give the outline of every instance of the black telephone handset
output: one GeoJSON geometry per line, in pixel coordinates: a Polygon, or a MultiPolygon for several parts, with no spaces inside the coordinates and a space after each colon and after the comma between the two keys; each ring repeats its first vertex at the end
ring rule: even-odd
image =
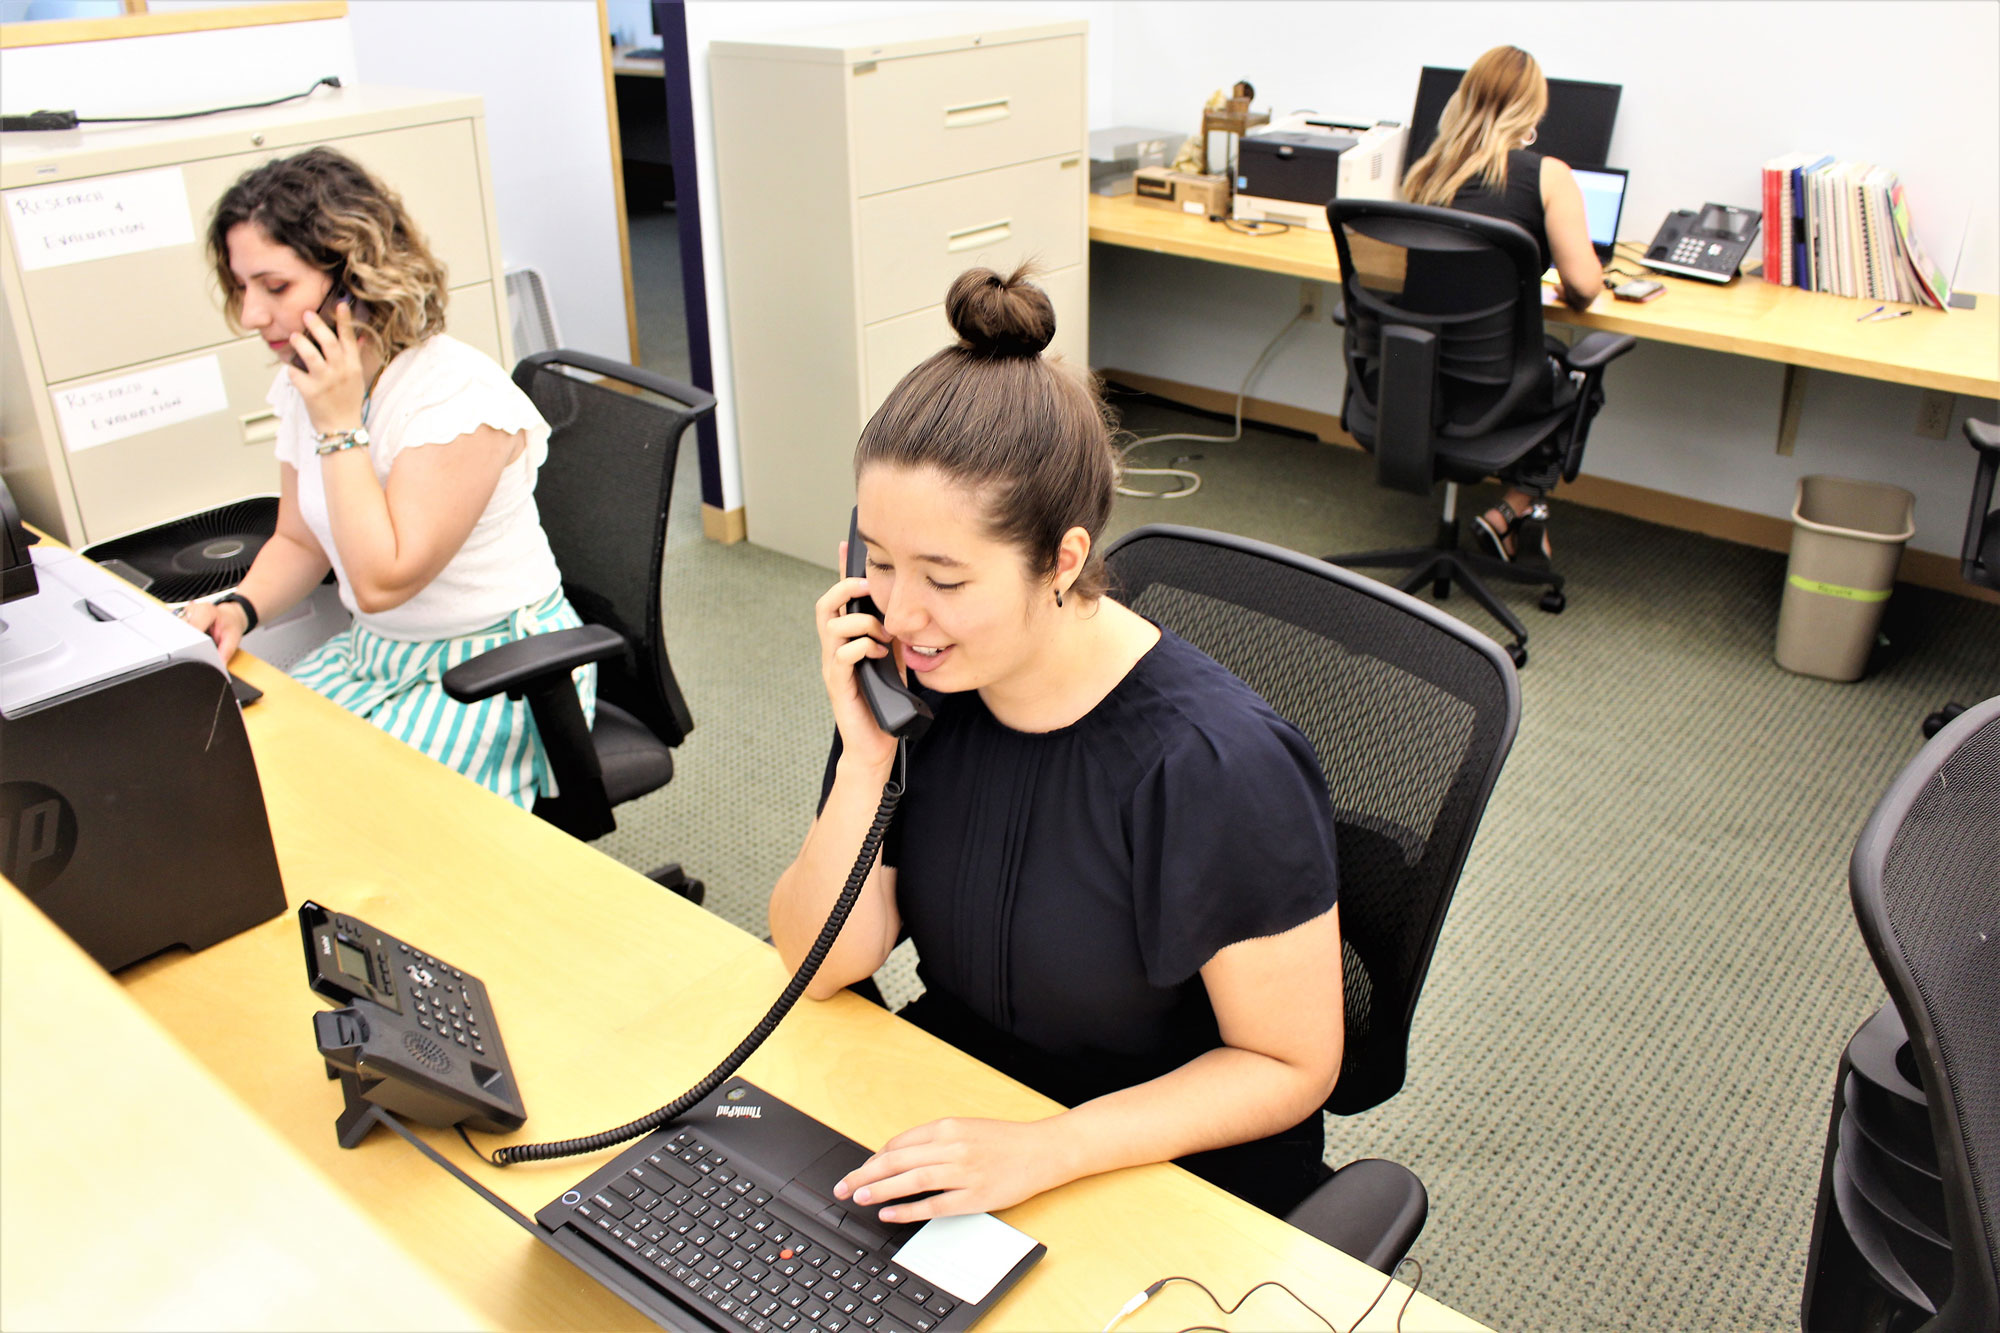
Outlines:
{"type": "Polygon", "coordinates": [[[1699,212],[1681,209],[1669,215],[1638,262],[1650,269],[1722,284],[1731,281],[1757,238],[1761,221],[1760,211],[1708,203],[1699,212]]]}
{"type": "MultiPolygon", "coordinates": [[[[357,334],[365,332],[372,312],[366,303],[351,297],[342,282],[336,277],[317,312],[330,329],[338,331],[337,308],[343,302],[350,304],[352,321],[357,334]]],[[[294,367],[303,371],[309,370],[298,351],[287,351],[285,359],[294,367]]],[[[311,330],[305,329],[306,337],[313,338],[311,330]]]]}
{"type": "MultiPolygon", "coordinates": [[[[879,726],[887,733],[904,741],[916,741],[933,721],[933,710],[900,679],[893,655],[863,658],[857,669],[857,677],[864,697],[879,726]]],[[[866,551],[858,532],[858,508],[851,515],[846,558],[846,576],[856,578],[866,577],[866,551]]],[[[847,608],[850,613],[861,612],[880,618],[880,611],[870,598],[864,596],[850,601],[847,608]]]]}
{"type": "Polygon", "coordinates": [[[426,1125],[445,1127],[461,1124],[495,1134],[520,1128],[527,1117],[481,981],[359,920],[307,900],[298,912],[306,953],[309,984],[314,991],[347,1007],[313,1015],[317,1041],[330,1078],[340,1079],[347,1104],[335,1127],[342,1147],[356,1147],[373,1126],[378,1109],[426,1125]]]}

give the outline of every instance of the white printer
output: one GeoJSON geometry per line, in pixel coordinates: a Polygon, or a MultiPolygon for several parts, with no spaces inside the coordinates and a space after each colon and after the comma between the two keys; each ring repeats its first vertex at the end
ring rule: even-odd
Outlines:
{"type": "Polygon", "coordinates": [[[46,542],[31,548],[0,485],[0,730],[0,872],[111,971],[175,945],[200,949],[283,912],[285,902],[259,781],[230,678],[207,636],[90,562],[46,542]]]}
{"type": "Polygon", "coordinates": [[[1332,198],[1399,200],[1408,130],[1400,123],[1384,121],[1367,126],[1337,122],[1308,111],[1282,117],[1245,135],[1238,145],[1238,171],[1232,212],[1237,221],[1280,222],[1325,232],[1330,229],[1324,208],[1332,198]]]}

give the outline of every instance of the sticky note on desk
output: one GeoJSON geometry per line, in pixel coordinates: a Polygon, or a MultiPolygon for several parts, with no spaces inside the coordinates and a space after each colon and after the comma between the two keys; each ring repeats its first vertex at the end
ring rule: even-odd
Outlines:
{"type": "Polygon", "coordinates": [[[1035,1247],[1035,1240],[987,1213],[931,1219],[894,1256],[898,1265],[964,1302],[978,1304],[1035,1247]]]}

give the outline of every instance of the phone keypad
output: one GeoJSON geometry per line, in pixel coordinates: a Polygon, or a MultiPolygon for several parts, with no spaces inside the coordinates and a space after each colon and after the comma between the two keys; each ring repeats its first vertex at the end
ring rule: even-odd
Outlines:
{"type": "Polygon", "coordinates": [[[402,974],[410,982],[411,1012],[421,1029],[436,1033],[442,1040],[451,1041],[473,1054],[484,1055],[487,1051],[481,1025],[486,1002],[483,987],[474,979],[467,980],[461,971],[401,942],[397,945],[402,974]]]}

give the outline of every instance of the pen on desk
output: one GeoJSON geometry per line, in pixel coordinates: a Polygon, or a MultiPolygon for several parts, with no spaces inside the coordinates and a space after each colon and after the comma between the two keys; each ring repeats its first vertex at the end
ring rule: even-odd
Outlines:
{"type": "Polygon", "coordinates": [[[1856,322],[1861,322],[1872,319],[1875,316],[1880,314],[1886,307],[1883,305],[1878,305],[1872,310],[1861,316],[1857,317],[1856,322]]]}
{"type": "Polygon", "coordinates": [[[1910,315],[1914,312],[1909,309],[1902,309],[1893,312],[1871,316],[1869,322],[1881,322],[1910,315]]]}

